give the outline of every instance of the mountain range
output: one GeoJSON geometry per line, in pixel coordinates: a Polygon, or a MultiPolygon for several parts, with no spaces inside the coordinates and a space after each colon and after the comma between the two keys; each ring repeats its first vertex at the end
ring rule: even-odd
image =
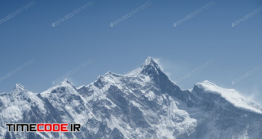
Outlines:
{"type": "Polygon", "coordinates": [[[47,138],[72,139],[262,139],[262,107],[256,103],[240,95],[236,90],[222,88],[207,80],[196,84],[189,90],[183,90],[166,75],[152,58],[148,57],[144,63],[138,68],[128,74],[122,75],[108,72],[104,75],[100,76],[91,84],[78,87],[73,86],[70,82],[66,80],[59,84],[41,93],[34,93],[26,90],[24,86],[17,84],[12,92],[0,94],[0,138],[7,139],[43,139],[47,138]],[[81,132],[9,132],[6,123],[77,123],[81,124],[81,132]]]}

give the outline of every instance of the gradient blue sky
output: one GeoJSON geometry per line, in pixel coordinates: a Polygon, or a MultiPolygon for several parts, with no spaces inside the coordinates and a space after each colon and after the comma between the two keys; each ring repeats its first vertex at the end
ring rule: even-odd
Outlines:
{"type": "MultiPolygon", "coordinates": [[[[179,83],[182,89],[191,89],[195,83],[205,80],[209,80],[222,87],[229,88],[234,88],[239,91],[245,96],[250,97],[262,105],[262,69],[234,86],[230,82],[256,67],[262,64],[262,11],[233,28],[231,24],[258,8],[262,6],[262,0],[215,0],[215,5],[176,27],[172,24],[212,1],[206,0],[197,1],[191,0],[176,0],[168,1],[152,0],[152,5],[113,27],[109,24],[147,2],[147,0],[132,1],[122,0],[93,0],[94,5],[86,9],[55,27],[50,26],[54,22],[87,3],[87,0],[49,0],[35,0],[36,5],[26,10],[0,25],[0,78],[9,73],[33,58],[37,62],[0,83],[0,92],[10,92],[17,82],[24,85],[26,89],[38,93],[43,91],[52,86],[52,81],[67,73],[91,58],[94,62],[68,78],[75,86],[86,85],[96,80],[98,76],[110,71],[115,73],[124,74],[141,65],[148,56],[158,59],[165,71],[169,73],[169,77],[174,81],[212,59],[216,62],[189,78],[179,83]]],[[[0,19],[4,18],[30,2],[30,0],[0,0],[0,19]]]]}

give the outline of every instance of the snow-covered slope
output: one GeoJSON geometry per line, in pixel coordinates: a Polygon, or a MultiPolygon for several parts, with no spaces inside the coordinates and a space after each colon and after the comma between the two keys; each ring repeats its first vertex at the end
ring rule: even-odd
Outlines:
{"type": "Polygon", "coordinates": [[[257,113],[262,114],[262,110],[260,106],[256,103],[246,98],[245,98],[239,94],[236,90],[232,89],[227,89],[219,87],[213,83],[207,80],[196,84],[196,86],[197,86],[205,91],[205,92],[210,93],[215,93],[226,99],[227,101],[231,103],[235,106],[243,109],[250,110],[257,113]]]}
{"type": "Polygon", "coordinates": [[[125,75],[121,75],[109,72],[102,76],[99,76],[97,80],[90,84],[76,88],[70,82],[66,81],[41,93],[33,93],[27,90],[21,85],[17,84],[13,92],[0,94],[0,138],[54,138],[69,139],[73,138],[78,139],[82,138],[95,139],[101,138],[112,139],[130,138],[145,139],[211,139],[228,139],[241,138],[260,139],[262,136],[262,108],[254,102],[243,97],[234,90],[221,88],[208,81],[197,83],[192,90],[181,90],[177,85],[172,82],[153,59],[149,57],[141,67],[125,75]],[[81,132],[58,133],[50,132],[38,132],[34,133],[20,132],[8,132],[5,123],[81,123],[81,132]]]}

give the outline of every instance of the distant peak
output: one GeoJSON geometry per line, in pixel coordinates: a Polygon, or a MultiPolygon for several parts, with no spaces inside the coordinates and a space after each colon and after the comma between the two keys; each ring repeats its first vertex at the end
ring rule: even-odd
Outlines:
{"type": "Polygon", "coordinates": [[[68,86],[73,86],[71,82],[70,83],[67,79],[63,79],[63,81],[55,85],[55,87],[68,86]]]}
{"type": "Polygon", "coordinates": [[[66,79],[64,79],[61,83],[61,85],[71,85],[73,84],[66,79]]]}
{"type": "MultiPolygon", "coordinates": [[[[121,77],[123,75],[117,74],[109,71],[103,76],[102,77],[109,75],[110,76],[118,77],[121,77]]],[[[100,78],[101,78],[101,77],[100,76],[100,78]]]]}
{"type": "Polygon", "coordinates": [[[216,88],[219,88],[217,85],[207,80],[204,80],[204,81],[197,83],[196,84],[197,87],[202,89],[205,90],[216,90],[216,88]]]}
{"type": "Polygon", "coordinates": [[[159,69],[160,69],[160,68],[157,62],[155,62],[155,61],[152,57],[148,57],[145,61],[143,65],[141,66],[144,68],[149,66],[152,67],[159,69]]]}
{"type": "Polygon", "coordinates": [[[145,64],[150,64],[151,62],[155,62],[154,61],[152,57],[147,57],[146,61],[145,59],[145,64]]]}
{"type": "Polygon", "coordinates": [[[262,108],[256,103],[251,100],[240,95],[240,93],[233,89],[228,89],[220,87],[213,83],[207,80],[204,81],[196,84],[196,86],[200,89],[202,89],[204,93],[206,93],[210,94],[210,93],[214,94],[218,94],[219,95],[232,104],[237,107],[240,108],[247,110],[251,110],[260,114],[262,114],[262,108]]]}
{"type": "Polygon", "coordinates": [[[196,85],[200,85],[203,84],[208,85],[217,86],[215,84],[207,80],[205,80],[196,84],[196,85]]]}
{"type": "Polygon", "coordinates": [[[160,67],[159,66],[152,57],[147,57],[147,58],[141,67],[138,68],[132,71],[125,75],[130,76],[136,76],[142,73],[144,74],[153,73],[157,73],[157,75],[160,70],[160,67]]]}
{"type": "Polygon", "coordinates": [[[56,93],[58,92],[69,93],[67,92],[72,93],[69,91],[73,91],[73,93],[75,93],[75,89],[76,89],[74,85],[66,79],[63,79],[63,81],[59,83],[54,86],[53,86],[47,90],[41,93],[44,93],[42,94],[51,93],[56,93]],[[59,91],[62,89],[64,91],[59,91]],[[65,90],[63,89],[68,88],[65,90]]]}
{"type": "Polygon", "coordinates": [[[147,59],[146,59],[144,64],[142,65],[146,65],[155,64],[157,65],[157,64],[152,57],[147,57],[147,59]]]}
{"type": "Polygon", "coordinates": [[[10,91],[10,94],[15,95],[17,95],[21,93],[22,94],[28,91],[24,88],[25,87],[20,84],[16,84],[15,87],[11,93],[10,91]]]}
{"type": "Polygon", "coordinates": [[[110,71],[106,72],[106,75],[110,75],[114,73],[111,72],[110,71]]]}
{"type": "Polygon", "coordinates": [[[22,86],[22,85],[17,83],[15,86],[14,91],[16,89],[21,90],[25,90],[24,86],[22,86]]]}
{"type": "Polygon", "coordinates": [[[64,83],[71,83],[66,79],[65,79],[61,82],[64,83]]]}

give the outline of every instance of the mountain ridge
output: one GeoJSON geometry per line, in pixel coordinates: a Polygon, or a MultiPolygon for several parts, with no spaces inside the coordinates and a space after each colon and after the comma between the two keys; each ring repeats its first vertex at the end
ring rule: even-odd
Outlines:
{"type": "Polygon", "coordinates": [[[12,92],[0,95],[0,137],[5,138],[26,138],[30,136],[32,138],[114,138],[170,138],[182,139],[184,138],[195,139],[201,138],[205,139],[212,138],[216,139],[223,138],[227,139],[248,137],[258,139],[262,136],[262,125],[256,125],[251,128],[246,128],[250,125],[253,125],[262,119],[261,106],[257,105],[251,101],[240,101],[241,99],[248,100],[243,97],[239,97],[235,100],[234,96],[229,97],[224,95],[238,93],[228,89],[225,90],[208,81],[205,81],[195,84],[193,90],[183,90],[177,85],[164,73],[156,62],[149,56],[141,67],[125,75],[116,74],[109,71],[104,75],[100,76],[93,82],[87,85],[76,87],[66,80],[57,85],[52,87],[47,90],[40,93],[33,93],[25,89],[22,85],[18,84],[12,92]],[[66,133],[38,132],[34,133],[12,132],[7,132],[4,123],[18,123],[82,123],[81,133],[66,133]]]}

